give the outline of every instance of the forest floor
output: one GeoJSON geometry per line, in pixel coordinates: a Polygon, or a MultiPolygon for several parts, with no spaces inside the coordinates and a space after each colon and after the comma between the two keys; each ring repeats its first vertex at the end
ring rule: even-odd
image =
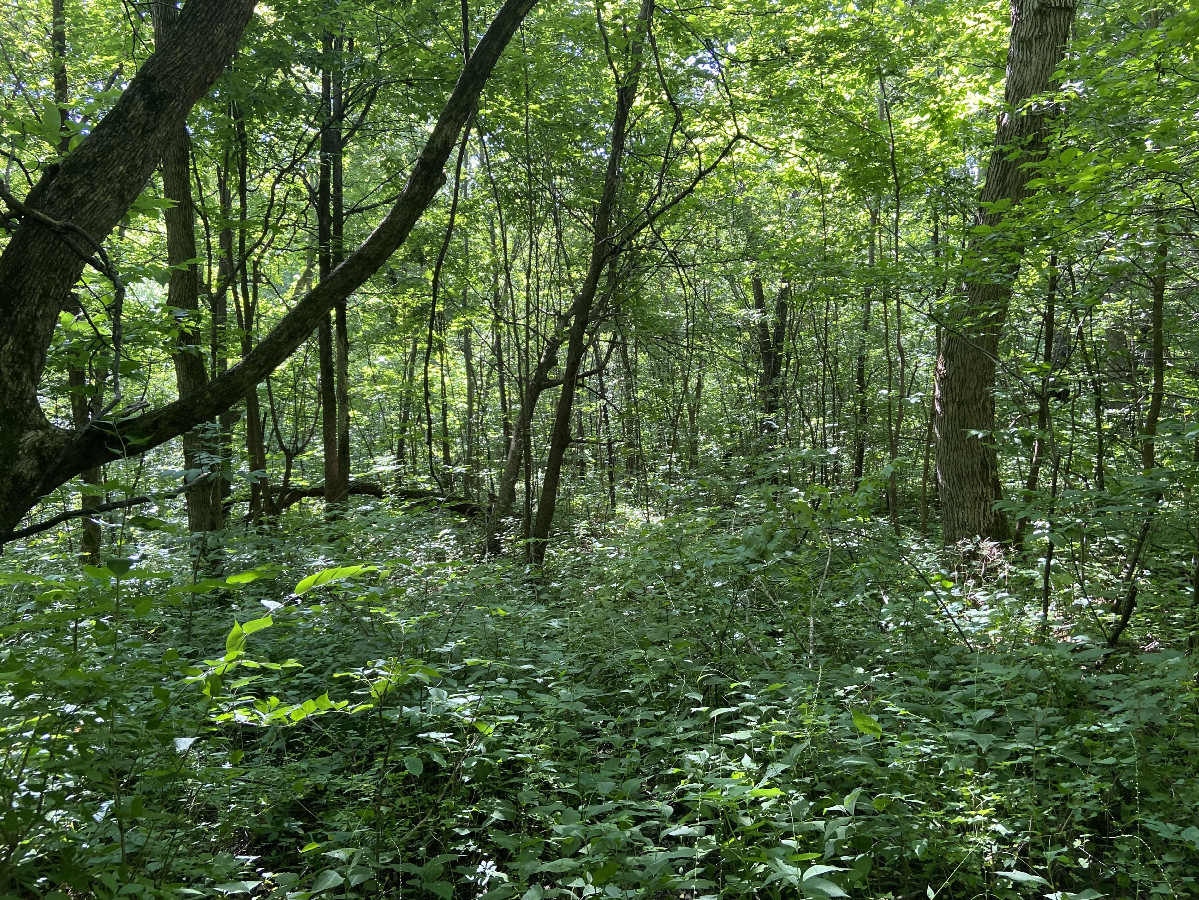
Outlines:
{"type": "Polygon", "coordinates": [[[535,572],[509,557],[479,560],[477,533],[443,511],[403,510],[375,501],[330,524],[299,508],[279,528],[226,533],[223,577],[198,580],[181,571],[180,537],[169,529],[138,533],[124,556],[90,569],[39,544],[0,557],[0,734],[0,895],[18,897],[526,898],[553,897],[1075,898],[1199,896],[1199,690],[1185,646],[1185,603],[1147,600],[1123,648],[1111,654],[1101,644],[1106,613],[1078,602],[1067,584],[1054,591],[1050,622],[1041,622],[1036,562],[994,555],[968,562],[845,509],[821,509],[798,494],[740,499],[716,509],[681,501],[672,513],[579,525],[535,572]]]}

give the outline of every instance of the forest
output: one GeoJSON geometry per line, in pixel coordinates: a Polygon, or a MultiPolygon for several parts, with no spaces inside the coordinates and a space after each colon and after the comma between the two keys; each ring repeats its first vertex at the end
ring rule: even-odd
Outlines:
{"type": "Polygon", "coordinates": [[[1199,898],[1199,5],[1167,0],[715,0],[692,4],[661,0],[4,0],[0,19],[0,899],[539,900],[543,898],[957,900],[1199,898]]]}

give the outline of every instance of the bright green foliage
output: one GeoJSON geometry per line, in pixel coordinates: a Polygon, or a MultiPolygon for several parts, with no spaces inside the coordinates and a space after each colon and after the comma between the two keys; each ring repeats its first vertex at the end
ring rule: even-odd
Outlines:
{"type": "MultiPolygon", "coordinates": [[[[1193,894],[1199,839],[1188,811],[1199,804],[1199,696],[1192,662],[1172,651],[1114,659],[1089,642],[1030,647],[1015,597],[978,573],[925,575],[918,545],[896,555],[886,534],[795,499],[784,506],[755,499],[590,537],[591,562],[561,558],[538,580],[508,565],[460,558],[469,531],[445,531],[435,512],[395,520],[382,508],[355,524],[300,524],[295,539],[273,538],[277,576],[191,594],[167,588],[168,574],[113,560],[87,582],[10,575],[10,610],[22,624],[4,631],[5,832],[10,891],[49,897],[88,886],[97,895],[331,897],[668,897],[886,897],[912,894],[1073,897],[1193,894]],[[303,579],[326,588],[288,597],[297,570],[287,554],[334,553],[351,545],[365,565],[322,570],[303,579]],[[156,601],[127,631],[119,618],[145,594],[156,601]],[[189,660],[180,641],[223,650],[223,655],[189,660]],[[209,600],[194,612],[179,605],[185,597],[209,600]],[[764,524],[742,532],[747,515],[764,524]]],[[[231,559],[263,556],[263,539],[250,536],[230,546],[231,559]]]]}
{"type": "MultiPolygon", "coordinates": [[[[622,242],[601,280],[548,562],[538,571],[520,563],[546,451],[560,359],[531,422],[513,517],[499,525],[502,553],[482,556],[480,534],[531,374],[570,309],[591,251],[615,103],[638,4],[544,3],[505,53],[472,121],[460,166],[406,244],[347,305],[352,473],[369,488],[323,517],[308,505],[322,478],[316,344],[299,351],[257,389],[266,467],[251,462],[244,410],[205,426],[222,448],[201,462],[228,479],[226,532],[189,537],[179,498],[101,514],[102,555],[80,562],[74,519],[6,548],[0,560],[0,898],[193,897],[533,900],[537,898],[1047,898],[1199,897],[1199,693],[1193,649],[1199,645],[1199,269],[1195,249],[1199,162],[1199,12],[1130,2],[1081,8],[1062,77],[1050,148],[1020,205],[1001,201],[997,226],[972,224],[1003,91],[1009,4],[877,3],[742,0],[655,9],[613,217],[622,242]],[[938,546],[931,379],[947,314],[985,261],[1020,262],[1000,357],[996,426],[1006,511],[1023,529],[1019,546],[938,546]],[[1163,392],[1151,469],[1142,465],[1153,384],[1152,295],[1162,285],[1163,392]],[[762,327],[779,325],[783,358],[775,429],[763,427],[762,327]],[[270,488],[277,509],[249,509],[250,491],[270,488]],[[1106,647],[1123,607],[1132,623],[1115,650],[1106,647]]],[[[260,6],[238,57],[189,120],[204,308],[188,315],[167,306],[162,187],[154,177],[105,245],[127,286],[120,370],[125,404],[174,398],[172,355],[190,325],[210,372],[236,362],[315,282],[321,73],[337,71],[346,92],[345,241],[352,250],[390,205],[461,66],[461,5],[284,2],[260,6]]],[[[16,197],[104,114],[152,47],[143,5],[66,0],[68,103],[55,103],[49,1],[21,0],[0,12],[0,157],[16,197]]],[[[89,270],[61,312],[40,391],[56,425],[72,419],[71,398],[112,400],[113,285],[89,270]]],[[[168,445],[57,490],[34,515],[173,489],[185,475],[168,445]]],[[[491,10],[466,4],[467,29],[476,39],[491,10]]]]}

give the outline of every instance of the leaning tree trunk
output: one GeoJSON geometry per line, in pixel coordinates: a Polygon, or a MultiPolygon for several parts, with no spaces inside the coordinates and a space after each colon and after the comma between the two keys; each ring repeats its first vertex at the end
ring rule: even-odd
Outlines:
{"type": "Polygon", "coordinates": [[[56,170],[48,171],[22,202],[3,189],[0,198],[19,222],[0,258],[0,413],[0,544],[32,531],[16,527],[38,500],[85,469],[152,449],[229,409],[281,364],[310,334],[322,317],[375,273],[405,241],[445,180],[444,166],[501,53],[537,0],[505,0],[461,73],[397,200],[376,229],[328,278],[306,294],[257,345],[246,358],[193,394],[145,413],[108,420],[77,432],[52,427],[40,405],[39,387],[61,305],[98,245],[124,215],[158,164],[165,143],[230,60],[254,7],[253,0],[209,0],[185,5],[174,35],[145,62],[113,108],[56,170]]]}
{"type": "MultiPolygon", "coordinates": [[[[994,507],[1001,494],[995,438],[995,387],[999,344],[1019,263],[1003,261],[987,265],[987,255],[997,252],[991,236],[972,238],[968,253],[983,270],[969,279],[958,309],[950,316],[935,373],[937,472],[944,540],[947,545],[976,536],[1004,541],[1012,537],[1006,516],[994,507]]],[[[996,137],[975,223],[995,230],[1007,213],[1028,195],[1029,166],[1043,157],[1050,112],[1046,104],[1031,106],[1029,100],[1058,86],[1055,72],[1062,61],[1078,0],[1011,0],[1011,33],[1004,110],[998,120],[996,137]]],[[[1004,260],[1018,258],[1019,248],[1001,247],[1004,260]]]]}

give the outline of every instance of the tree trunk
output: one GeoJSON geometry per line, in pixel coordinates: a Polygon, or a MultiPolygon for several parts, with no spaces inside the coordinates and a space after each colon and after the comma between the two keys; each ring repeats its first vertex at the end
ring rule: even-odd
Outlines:
{"type": "Polygon", "coordinates": [[[784,356],[783,352],[786,332],[790,289],[786,284],[779,288],[773,315],[767,309],[761,277],[756,272],[752,278],[752,289],[757,317],[757,340],[760,366],[759,375],[759,393],[762,415],[759,425],[759,434],[765,438],[770,446],[775,446],[780,428],[776,420],[780,405],[784,356]]]}
{"type": "Polygon", "coordinates": [[[253,0],[213,0],[204,4],[190,4],[180,19],[179,37],[146,61],[115,106],[61,164],[49,167],[22,203],[7,195],[4,201],[21,220],[0,258],[0,414],[5,426],[0,442],[0,535],[12,529],[41,496],[80,472],[100,464],[103,453],[83,458],[69,451],[75,434],[95,434],[96,427],[68,433],[50,426],[38,402],[38,387],[60,310],[98,242],[117,224],[151,176],[169,139],[230,58],[253,9],[253,0]]]}
{"type": "Polygon", "coordinates": [[[323,282],[305,295],[240,363],[193,394],[146,413],[103,421],[76,433],[51,426],[39,404],[38,389],[60,308],[96,245],[118,223],[153,172],[164,145],[231,58],[254,7],[252,0],[210,0],[186,4],[172,38],[146,61],[112,109],[57,169],[50,168],[22,203],[5,191],[4,202],[20,220],[0,258],[0,396],[0,420],[6,424],[0,439],[0,544],[40,498],[86,469],[152,449],[231,408],[292,353],[330,309],[363,284],[403,244],[445,180],[444,165],[497,60],[536,0],[506,0],[467,62],[390,212],[359,248],[323,282]]]}
{"type": "MultiPolygon", "coordinates": [[[[330,253],[332,269],[342,264],[345,257],[344,154],[345,140],[343,132],[345,113],[345,97],[343,75],[344,66],[342,57],[346,39],[339,34],[333,41],[334,58],[329,113],[331,164],[331,240],[330,253]]],[[[344,503],[348,500],[351,473],[349,375],[349,343],[346,299],[342,298],[334,307],[334,354],[336,385],[336,482],[333,493],[333,503],[344,503]]]]}
{"type": "MultiPolygon", "coordinates": [[[[161,165],[164,196],[172,204],[164,213],[169,272],[168,303],[178,317],[179,333],[173,358],[179,397],[183,398],[204,387],[209,381],[200,346],[199,273],[196,263],[195,212],[191,191],[190,138],[185,124],[181,123],[167,139],[161,165]]],[[[196,481],[196,486],[185,493],[189,530],[193,535],[217,531],[223,527],[218,455],[219,451],[211,426],[205,422],[182,436],[186,480],[196,481]]],[[[162,46],[173,33],[178,16],[174,0],[156,0],[152,8],[156,46],[162,46]]]]}
{"type": "MultiPolygon", "coordinates": [[[[1006,542],[1012,536],[1006,516],[994,508],[1002,495],[995,442],[995,388],[999,339],[1006,320],[1013,282],[1018,272],[1019,247],[998,247],[1004,257],[994,259],[996,231],[985,236],[975,233],[967,253],[984,272],[971,276],[959,307],[950,317],[935,374],[937,469],[944,543],[951,544],[977,536],[1006,542]]],[[[1004,109],[998,120],[996,136],[975,225],[995,229],[1003,223],[1005,208],[1017,206],[1028,193],[1029,165],[1041,159],[1050,115],[1046,104],[1030,107],[1030,99],[1058,86],[1054,74],[1062,60],[1078,0],[1011,0],[1012,25],[1004,109]]]]}
{"type": "Polygon", "coordinates": [[[1152,380],[1149,405],[1145,418],[1141,448],[1143,473],[1150,477],[1156,464],[1155,443],[1164,396],[1164,332],[1163,321],[1168,253],[1168,242],[1159,209],[1157,229],[1158,242],[1155,253],[1150,325],[1152,380]]]}
{"type": "Polygon", "coordinates": [[[853,490],[857,491],[864,476],[864,464],[866,449],[866,431],[869,419],[868,374],[867,362],[868,356],[868,338],[871,322],[874,271],[876,262],[876,237],[881,201],[877,200],[869,208],[870,221],[868,243],[868,281],[863,290],[862,307],[862,331],[859,336],[855,366],[855,379],[856,409],[853,490]]]}
{"type": "MultiPolygon", "coordinates": [[[[253,349],[257,333],[260,277],[258,260],[253,261],[251,271],[247,271],[246,242],[249,194],[248,163],[248,142],[244,117],[238,104],[232,103],[230,108],[236,139],[236,156],[238,175],[239,252],[242,280],[241,303],[237,308],[241,358],[247,357],[253,349]]],[[[245,399],[246,409],[245,439],[247,454],[252,472],[259,473],[252,481],[249,514],[252,521],[274,516],[276,512],[268,469],[266,443],[266,415],[262,410],[257,388],[248,391],[245,399]]],[[[307,265],[296,285],[301,284],[311,271],[307,265]]]]}
{"type": "MultiPolygon", "coordinates": [[[[338,244],[343,228],[340,215],[341,173],[341,130],[338,116],[340,79],[335,73],[341,63],[333,58],[340,45],[327,31],[322,38],[321,125],[317,197],[318,261],[320,281],[325,281],[340,262],[338,244]]],[[[344,301],[335,304],[336,313],[324,315],[318,326],[318,350],[325,502],[329,507],[344,502],[348,496],[342,489],[343,481],[348,482],[348,474],[341,471],[342,458],[340,442],[340,402],[344,379],[339,378],[343,355],[341,346],[344,327],[344,301]],[[337,325],[337,346],[335,351],[335,318],[340,319],[337,325]]]]}
{"type": "MultiPolygon", "coordinates": [[[[71,137],[69,127],[69,85],[66,62],[67,56],[65,7],[64,0],[52,0],[52,29],[51,36],[55,103],[58,109],[62,133],[57,149],[60,159],[69,152],[71,137]]],[[[91,401],[99,401],[100,386],[89,385],[87,368],[80,362],[72,361],[68,366],[68,382],[73,425],[76,430],[87,427],[91,420],[93,408],[100,408],[91,401]]],[[[80,557],[85,564],[96,565],[100,564],[101,530],[100,521],[88,515],[80,519],[80,557]]],[[[103,498],[98,489],[82,493],[80,497],[80,510],[94,509],[102,503],[103,498]]],[[[94,488],[102,482],[100,468],[92,468],[80,473],[83,484],[94,488]]],[[[82,314],[82,308],[73,293],[63,305],[64,310],[77,316],[82,314]]]]}
{"type": "Polygon", "coordinates": [[[552,526],[563,459],[570,440],[570,421],[580,368],[587,346],[587,332],[600,279],[605,267],[612,264],[610,243],[629,118],[637,93],[643,59],[642,42],[651,26],[655,0],[642,0],[636,31],[628,50],[629,69],[617,90],[617,101],[613,124],[611,142],[600,201],[595,214],[592,250],[586,277],[573,303],[561,392],[558,399],[537,512],[531,535],[531,560],[536,566],[542,563],[552,526]]]}
{"type": "MultiPolygon", "coordinates": [[[[1051,254],[1049,262],[1049,281],[1043,318],[1043,368],[1038,399],[1038,418],[1029,470],[1025,486],[1025,503],[1031,503],[1039,482],[1039,477],[1049,439],[1050,407],[1050,388],[1054,365],[1054,337],[1056,329],[1056,300],[1059,278],[1056,254],[1051,254]]],[[[1025,514],[1018,523],[1014,540],[1017,548],[1021,543],[1030,518],[1025,514]]]]}
{"type": "Polygon", "coordinates": [[[558,365],[558,351],[565,337],[561,331],[555,331],[550,336],[522,397],[512,431],[495,503],[488,520],[486,544],[488,552],[498,552],[500,548],[498,535],[501,522],[510,516],[515,502],[516,488],[520,475],[522,458],[525,454],[527,435],[539,397],[550,385],[549,372],[558,365]]]}
{"type": "MultiPolygon", "coordinates": [[[[463,331],[463,356],[466,379],[466,406],[464,428],[463,461],[463,496],[467,499],[473,499],[475,490],[476,452],[476,436],[475,421],[478,389],[477,376],[472,343],[472,326],[469,322],[463,331]]],[[[464,292],[464,307],[467,299],[464,292]]]]}
{"type": "Polygon", "coordinates": [[[408,359],[404,370],[405,374],[404,383],[406,387],[401,399],[402,407],[396,449],[396,463],[398,470],[402,473],[408,466],[408,434],[412,417],[413,401],[411,386],[415,376],[416,364],[419,348],[419,335],[415,335],[413,340],[408,359]]]}

